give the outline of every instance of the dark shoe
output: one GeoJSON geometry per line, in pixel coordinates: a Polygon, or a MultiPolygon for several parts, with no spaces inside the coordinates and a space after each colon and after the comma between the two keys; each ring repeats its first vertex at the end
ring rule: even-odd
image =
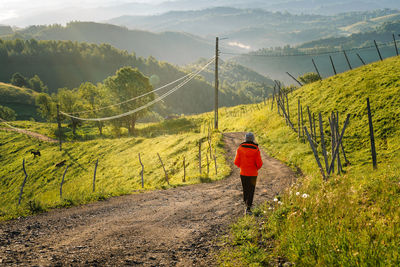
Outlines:
{"type": "Polygon", "coordinates": [[[252,212],[250,207],[246,207],[245,211],[245,215],[252,215],[252,212]]]}

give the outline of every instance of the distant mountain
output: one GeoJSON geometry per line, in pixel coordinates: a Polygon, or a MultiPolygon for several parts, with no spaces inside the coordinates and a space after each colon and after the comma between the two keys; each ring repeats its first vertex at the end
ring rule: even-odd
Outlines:
{"type": "Polygon", "coordinates": [[[103,43],[107,43],[117,48],[131,52],[135,52],[138,56],[145,57],[153,56],[159,60],[167,61],[176,64],[185,64],[193,62],[197,60],[201,57],[206,57],[211,58],[215,53],[215,41],[211,42],[203,38],[186,33],[172,32],[152,33],[147,31],[135,30],[130,30],[124,27],[107,24],[88,22],[70,22],[65,27],[60,25],[44,26],[31,26],[16,32],[16,36],[8,35],[4,35],[0,37],[11,39],[16,38],[22,38],[28,40],[32,38],[40,40],[66,40],[99,44],[103,43]]]}
{"type": "Polygon", "coordinates": [[[261,8],[273,12],[289,12],[293,14],[307,14],[334,15],[345,12],[361,11],[361,12],[387,8],[392,9],[400,9],[400,2],[397,0],[381,0],[379,1],[371,0],[270,0],[266,1],[258,0],[162,0],[158,1],[114,1],[110,4],[106,4],[102,0],[96,5],[88,5],[87,1],[83,1],[78,7],[74,1],[61,3],[50,8],[47,1],[36,1],[34,8],[21,6],[16,10],[12,10],[15,15],[10,18],[0,18],[0,23],[11,25],[23,26],[43,24],[66,23],[73,20],[77,20],[94,21],[98,22],[125,15],[152,15],[159,14],[171,11],[181,11],[198,10],[217,7],[229,7],[245,9],[252,8],[261,8]]]}
{"type": "Polygon", "coordinates": [[[379,55],[374,45],[374,40],[376,40],[381,54],[383,58],[396,56],[396,52],[393,40],[393,34],[395,34],[398,48],[400,48],[400,19],[399,21],[387,22],[378,27],[373,31],[355,34],[345,37],[329,38],[312,41],[293,47],[286,47],[278,49],[264,49],[236,57],[232,60],[244,66],[246,66],[260,73],[286,82],[292,84],[297,84],[285,73],[288,72],[296,77],[300,76],[308,72],[316,72],[312,61],[313,59],[323,77],[333,76],[334,72],[329,56],[332,57],[337,73],[346,71],[350,68],[344,55],[343,50],[347,50],[347,54],[352,68],[360,67],[363,64],[359,57],[359,55],[366,64],[380,60],[379,55]]]}
{"type": "Polygon", "coordinates": [[[387,9],[364,12],[352,12],[344,13],[332,16],[312,15],[305,14],[297,15],[286,12],[273,12],[262,9],[242,9],[227,7],[217,7],[202,10],[186,11],[173,11],[159,15],[147,16],[123,16],[107,21],[111,24],[122,25],[132,29],[142,29],[154,32],[171,31],[187,32],[195,35],[199,35],[204,37],[210,39],[216,36],[227,37],[229,38],[223,42],[224,47],[234,48],[232,47],[240,48],[244,51],[249,50],[255,50],[266,47],[282,46],[288,44],[293,45],[321,38],[343,36],[353,33],[351,26],[364,21],[373,21],[374,27],[385,21],[394,20],[396,16],[400,16],[400,11],[387,9]]]}

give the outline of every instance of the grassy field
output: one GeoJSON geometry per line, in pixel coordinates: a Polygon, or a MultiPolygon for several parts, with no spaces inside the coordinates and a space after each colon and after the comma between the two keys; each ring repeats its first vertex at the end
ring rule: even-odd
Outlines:
{"type": "MultiPolygon", "coordinates": [[[[312,152],[308,144],[301,141],[276,112],[276,106],[272,112],[270,104],[246,105],[220,109],[220,131],[254,131],[256,139],[269,154],[279,159],[301,175],[295,184],[277,197],[277,201],[268,203],[256,208],[253,216],[245,216],[233,225],[230,235],[220,242],[226,242],[226,248],[219,256],[219,263],[224,266],[264,266],[288,261],[300,266],[377,266],[381,265],[398,266],[400,262],[400,163],[398,159],[400,155],[400,81],[398,77],[400,70],[400,58],[396,57],[365,66],[301,88],[289,95],[292,118],[297,118],[297,104],[298,98],[315,113],[321,112],[324,119],[324,129],[328,128],[328,115],[333,111],[340,113],[340,128],[346,115],[351,114],[350,123],[345,135],[344,144],[350,163],[341,175],[332,175],[327,182],[323,182],[312,152]],[[378,157],[378,170],[373,170],[371,161],[366,100],[368,96],[371,102],[378,157]]],[[[198,139],[206,137],[208,125],[212,114],[208,113],[159,123],[139,125],[135,137],[114,138],[112,130],[107,128],[103,137],[99,137],[94,126],[86,125],[78,130],[79,138],[74,138],[70,132],[66,132],[66,139],[73,142],[64,143],[64,152],[59,152],[57,145],[41,144],[20,134],[0,132],[0,163],[4,166],[1,170],[0,201],[2,220],[50,208],[84,203],[112,196],[135,192],[141,188],[137,153],[142,152],[145,166],[145,190],[167,188],[162,169],[157,157],[157,151],[163,157],[170,172],[171,186],[221,179],[230,172],[223,156],[221,133],[213,133],[213,141],[218,155],[219,175],[198,175],[197,157],[198,139]],[[19,189],[23,179],[22,158],[26,158],[26,168],[29,175],[23,197],[23,205],[16,207],[19,189]],[[55,164],[65,159],[71,166],[66,176],[63,200],[59,196],[59,184],[65,167],[55,168],[55,164]],[[99,158],[97,193],[90,192],[94,163],[99,158]],[[182,183],[182,159],[184,155],[188,163],[188,182],[182,183]],[[33,159],[28,150],[39,148],[42,152],[42,157],[33,159]]],[[[15,126],[31,129],[54,137],[55,125],[30,122],[15,122],[15,126]]],[[[203,155],[207,148],[203,144],[203,155]]]]}
{"type": "Polygon", "coordinates": [[[297,101],[300,96],[304,106],[308,105],[313,112],[322,112],[325,124],[323,128],[327,129],[328,114],[333,111],[339,111],[342,126],[346,114],[351,114],[350,124],[346,132],[344,143],[351,164],[345,168],[345,174],[332,176],[324,183],[309,145],[301,143],[297,136],[285,123],[283,118],[277,115],[276,108],[271,113],[270,105],[260,110],[249,107],[249,112],[237,119],[225,119],[222,124],[227,128],[235,121],[235,130],[250,130],[255,132],[259,142],[268,153],[281,160],[296,170],[300,169],[303,173],[296,183],[271,202],[256,208],[253,216],[246,216],[233,225],[229,237],[222,241],[228,243],[227,248],[219,255],[220,264],[224,266],[267,266],[278,262],[292,262],[297,266],[398,266],[400,262],[400,139],[400,80],[398,76],[400,69],[400,58],[396,57],[372,64],[303,87],[290,95],[291,114],[293,118],[297,118],[297,101]],[[367,96],[371,102],[378,158],[378,170],[373,170],[370,150],[368,120],[366,106],[367,96]]]}
{"type": "Polygon", "coordinates": [[[36,120],[41,120],[36,111],[35,102],[35,97],[39,94],[31,89],[26,88],[22,88],[8,84],[0,82],[0,105],[6,106],[14,110],[17,114],[17,120],[31,120],[32,118],[36,120]]]}
{"type": "MultiPolygon", "coordinates": [[[[105,130],[105,135],[101,138],[95,134],[97,129],[87,124],[78,131],[79,136],[78,140],[72,141],[72,135],[66,132],[68,142],[63,144],[63,151],[59,151],[58,144],[45,143],[18,133],[0,131],[0,163],[2,167],[0,171],[0,220],[8,219],[27,215],[57,207],[76,205],[119,195],[191,184],[214,181],[225,177],[231,172],[225,161],[221,134],[216,132],[212,134],[212,148],[216,149],[217,157],[218,175],[215,174],[214,161],[210,161],[210,172],[207,176],[206,160],[208,125],[199,118],[188,119],[183,118],[156,124],[139,125],[136,136],[132,137],[124,136],[120,138],[113,138],[110,128],[105,130]],[[22,204],[17,205],[20,188],[24,178],[22,166],[23,158],[28,176],[23,195],[22,204]],[[199,174],[198,161],[198,141],[203,139],[202,152],[202,175],[199,174]],[[141,158],[144,165],[144,187],[142,190],[140,173],[141,169],[137,153],[141,153],[141,158]],[[99,159],[96,181],[96,191],[92,193],[92,185],[95,163],[99,159]],[[60,182],[67,165],[69,166],[63,187],[63,199],[60,198],[60,182]],[[169,180],[168,186],[157,153],[161,156],[168,172],[169,180]],[[40,150],[42,156],[35,158],[30,154],[30,150],[40,150]],[[183,156],[186,162],[186,181],[183,183],[183,156]],[[54,166],[66,159],[66,164],[61,167],[54,166]]],[[[28,129],[53,137],[56,128],[54,124],[20,121],[11,123],[16,127],[28,129]]]]}

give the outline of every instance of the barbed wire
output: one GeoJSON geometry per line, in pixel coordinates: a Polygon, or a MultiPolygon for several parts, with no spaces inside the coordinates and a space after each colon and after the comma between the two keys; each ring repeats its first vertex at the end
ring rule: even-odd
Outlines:
{"type": "MultiPolygon", "coordinates": [[[[364,50],[368,49],[375,48],[375,45],[374,45],[362,47],[347,49],[323,52],[309,53],[289,54],[272,55],[264,54],[255,54],[256,52],[244,54],[245,53],[238,53],[222,52],[219,53],[229,55],[245,56],[254,57],[252,56],[259,57],[293,57],[308,56],[312,56],[327,55],[332,54],[343,53],[344,51],[349,52],[360,50],[364,50]]],[[[390,45],[394,44],[393,40],[392,42],[390,42],[379,44],[379,46],[384,47],[390,46],[390,45]]],[[[395,40],[397,41],[395,42],[400,44],[400,41],[395,40]]]]}

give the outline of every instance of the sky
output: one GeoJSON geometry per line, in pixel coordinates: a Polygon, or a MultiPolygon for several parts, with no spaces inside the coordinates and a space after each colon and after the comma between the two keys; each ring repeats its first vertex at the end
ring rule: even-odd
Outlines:
{"type": "Polygon", "coordinates": [[[90,9],[91,8],[104,7],[121,4],[130,3],[143,3],[154,4],[159,3],[164,1],[162,0],[94,0],[0,0],[0,23],[3,21],[8,21],[12,19],[16,19],[54,10],[59,10],[65,8],[77,7],[85,9],[86,8],[90,9]]]}

